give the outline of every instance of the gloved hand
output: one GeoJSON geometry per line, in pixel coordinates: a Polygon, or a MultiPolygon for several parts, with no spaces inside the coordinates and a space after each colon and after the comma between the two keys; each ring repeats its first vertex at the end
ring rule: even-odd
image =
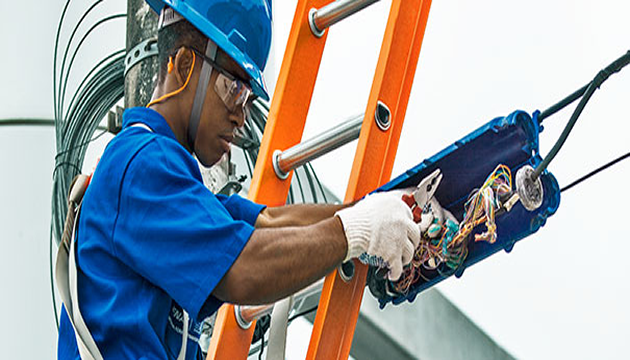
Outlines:
{"type": "Polygon", "coordinates": [[[345,261],[358,257],[361,261],[389,269],[388,278],[393,281],[398,280],[403,270],[403,266],[409,263],[420,240],[420,233],[418,225],[414,223],[411,210],[398,194],[384,192],[370,195],[351,207],[338,211],[336,214],[341,220],[348,243],[348,250],[345,261]]]}

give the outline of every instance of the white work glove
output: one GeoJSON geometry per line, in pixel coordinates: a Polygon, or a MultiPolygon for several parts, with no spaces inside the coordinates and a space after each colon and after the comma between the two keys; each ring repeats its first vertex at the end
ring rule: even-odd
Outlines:
{"type": "Polygon", "coordinates": [[[413,222],[413,216],[411,210],[398,194],[384,192],[370,195],[351,207],[338,211],[336,214],[341,220],[348,243],[348,250],[345,261],[358,257],[363,262],[382,267],[388,267],[388,278],[393,281],[398,280],[403,270],[403,266],[409,263],[420,240],[420,233],[418,225],[413,222]]]}

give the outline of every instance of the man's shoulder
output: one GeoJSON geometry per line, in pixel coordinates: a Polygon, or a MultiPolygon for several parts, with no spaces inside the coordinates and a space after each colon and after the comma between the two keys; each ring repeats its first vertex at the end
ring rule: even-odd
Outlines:
{"type": "Polygon", "coordinates": [[[100,160],[99,165],[118,168],[127,168],[131,162],[141,163],[145,166],[151,164],[159,164],[166,159],[169,162],[189,162],[192,158],[179,143],[168,137],[158,134],[153,133],[141,127],[129,127],[124,130],[113,139],[107,147],[100,160]]]}

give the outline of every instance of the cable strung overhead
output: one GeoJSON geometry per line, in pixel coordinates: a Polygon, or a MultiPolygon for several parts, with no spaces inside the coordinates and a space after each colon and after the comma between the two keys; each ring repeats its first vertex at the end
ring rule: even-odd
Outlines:
{"type": "Polygon", "coordinates": [[[550,108],[544,111],[539,115],[538,119],[540,123],[549,116],[555,113],[571,103],[581,97],[581,99],[559,138],[549,153],[536,168],[533,175],[534,179],[538,178],[557,154],[567,139],[577,120],[586,105],[595,91],[613,74],[618,72],[624,67],[630,63],[630,50],[628,52],[600,71],[591,82],[550,108]]]}

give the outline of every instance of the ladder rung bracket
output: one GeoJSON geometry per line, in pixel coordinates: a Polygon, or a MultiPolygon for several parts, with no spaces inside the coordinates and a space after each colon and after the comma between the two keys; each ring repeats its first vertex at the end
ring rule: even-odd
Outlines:
{"type": "MultiPolygon", "coordinates": [[[[315,84],[326,40],[326,34],[320,38],[313,35],[308,24],[309,9],[323,7],[327,1],[323,0],[299,0],[296,11],[271,106],[248,196],[252,201],[271,206],[284,205],[291,182],[290,176],[285,180],[279,179],[275,174],[272,163],[273,150],[288,148],[298,143],[301,139],[315,84]]],[[[255,327],[255,323],[247,329],[242,329],[236,319],[234,305],[226,304],[219,309],[208,352],[207,359],[223,360],[246,359],[255,327]]]]}
{"type": "MultiPolygon", "coordinates": [[[[417,1],[404,1],[393,1],[366,112],[366,117],[362,127],[346,196],[346,201],[357,199],[388,181],[390,177],[400,136],[426,25],[431,4],[431,0],[417,1]],[[381,130],[374,120],[374,114],[379,100],[391,110],[391,127],[386,131],[381,130]]],[[[306,359],[344,359],[348,358],[365,285],[367,266],[359,264],[353,279],[347,283],[341,280],[336,271],[326,278],[322,292],[306,359]]]]}
{"type": "Polygon", "coordinates": [[[312,8],[309,12],[309,24],[313,34],[318,37],[322,36],[327,28],[344,19],[358,12],[380,0],[336,0],[323,7],[318,9],[312,8]]]}

